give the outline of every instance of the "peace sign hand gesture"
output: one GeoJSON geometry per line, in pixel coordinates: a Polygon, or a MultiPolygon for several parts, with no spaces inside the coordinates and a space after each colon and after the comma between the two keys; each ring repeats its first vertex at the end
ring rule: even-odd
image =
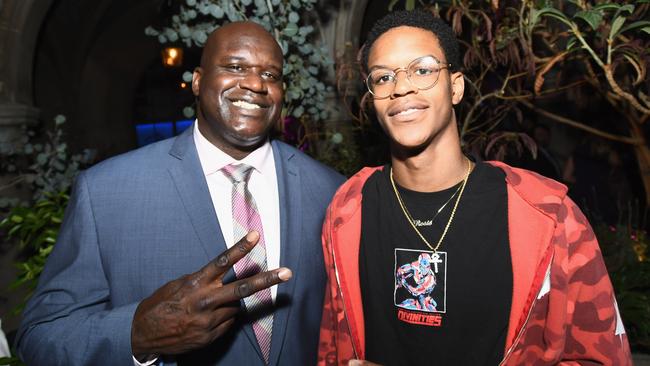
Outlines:
{"type": "Polygon", "coordinates": [[[222,253],[197,272],[183,276],[164,285],[142,301],[136,310],[132,324],[131,337],[132,351],[136,358],[141,360],[151,355],[170,354],[180,354],[207,345],[224,334],[234,323],[235,316],[240,310],[239,300],[259,291],[289,280],[293,273],[287,268],[281,268],[256,274],[227,284],[222,283],[224,275],[258,243],[259,234],[253,230],[232,247],[222,253]]]}

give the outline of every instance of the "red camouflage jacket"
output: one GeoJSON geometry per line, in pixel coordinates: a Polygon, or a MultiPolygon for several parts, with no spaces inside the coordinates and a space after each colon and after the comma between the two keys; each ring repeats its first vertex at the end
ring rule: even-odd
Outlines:
{"type": "MultiPolygon", "coordinates": [[[[504,354],[501,365],[597,365],[632,365],[628,341],[618,311],[612,287],[596,238],[584,215],[566,194],[567,190],[564,185],[526,170],[514,168],[499,162],[489,162],[505,171],[507,184],[509,237],[513,276],[513,294],[504,354]]],[[[360,243],[362,188],[369,176],[379,168],[363,168],[339,189],[328,209],[322,236],[324,255],[328,278],[320,334],[318,365],[346,365],[350,358],[365,359],[364,319],[358,268],[358,256],[360,243]]]]}

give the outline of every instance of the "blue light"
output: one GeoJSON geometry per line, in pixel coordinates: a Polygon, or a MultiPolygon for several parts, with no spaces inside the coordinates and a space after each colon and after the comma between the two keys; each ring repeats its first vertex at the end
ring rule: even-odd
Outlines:
{"type": "Polygon", "coordinates": [[[137,143],[139,147],[158,141],[178,135],[188,128],[194,123],[195,119],[188,119],[186,120],[181,120],[173,122],[161,122],[136,124],[136,129],[137,143]]]}
{"type": "Polygon", "coordinates": [[[194,119],[186,119],[188,120],[184,120],[176,121],[176,134],[180,134],[181,133],[186,129],[191,126],[194,121],[194,119]]]}
{"type": "Polygon", "coordinates": [[[136,125],[136,129],[137,141],[138,146],[142,146],[174,136],[174,127],[173,122],[157,122],[159,123],[141,124],[136,125]]]}

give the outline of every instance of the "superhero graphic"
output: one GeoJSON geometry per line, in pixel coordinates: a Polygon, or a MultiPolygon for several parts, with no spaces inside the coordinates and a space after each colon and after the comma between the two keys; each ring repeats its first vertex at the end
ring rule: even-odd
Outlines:
{"type": "Polygon", "coordinates": [[[395,252],[395,279],[394,304],[398,307],[405,309],[431,313],[444,313],[446,303],[445,299],[446,287],[446,252],[423,251],[397,248],[395,252]]]}

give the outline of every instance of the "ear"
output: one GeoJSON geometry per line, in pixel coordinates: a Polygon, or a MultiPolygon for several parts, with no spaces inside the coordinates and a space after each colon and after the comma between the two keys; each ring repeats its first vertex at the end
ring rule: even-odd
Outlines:
{"type": "Polygon", "coordinates": [[[199,95],[200,86],[200,82],[202,74],[202,68],[197,66],[194,70],[192,80],[192,91],[194,95],[198,97],[199,95]]]}
{"type": "Polygon", "coordinates": [[[464,94],[464,90],[465,86],[463,73],[460,72],[456,72],[451,75],[452,104],[455,105],[459,104],[462,100],[464,94]]]}

